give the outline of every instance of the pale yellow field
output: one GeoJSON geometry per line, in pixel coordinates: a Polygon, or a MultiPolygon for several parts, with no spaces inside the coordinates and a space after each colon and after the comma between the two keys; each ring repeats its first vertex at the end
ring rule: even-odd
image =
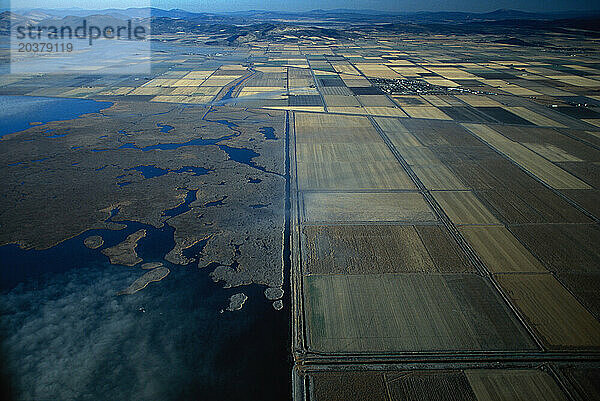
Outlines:
{"type": "Polygon", "coordinates": [[[358,101],[354,96],[334,95],[324,95],[323,97],[326,104],[329,110],[332,107],[359,107],[360,103],[358,101]]]}
{"type": "Polygon", "coordinates": [[[197,87],[189,86],[180,86],[182,87],[177,87],[172,90],[170,94],[173,95],[192,95],[196,92],[198,88],[197,87]]]}
{"type": "Polygon", "coordinates": [[[395,137],[391,135],[389,135],[392,142],[402,157],[409,165],[413,166],[433,166],[437,167],[442,165],[441,161],[440,161],[430,149],[422,146],[414,146],[404,147],[399,144],[395,137]]]}
{"type": "Polygon", "coordinates": [[[375,116],[398,117],[407,117],[406,113],[403,112],[400,108],[394,107],[364,107],[365,113],[369,115],[375,116]]]}
{"type": "Polygon", "coordinates": [[[179,79],[163,78],[155,78],[142,85],[142,87],[169,87],[174,86],[175,83],[179,81],[179,79]]]}
{"type": "Polygon", "coordinates": [[[413,166],[412,169],[427,189],[432,190],[466,190],[468,189],[459,178],[454,175],[448,168],[440,164],[441,165],[427,166],[413,166]]]}
{"type": "Polygon", "coordinates": [[[329,127],[333,128],[350,127],[372,127],[371,123],[366,117],[354,116],[340,116],[323,114],[305,113],[295,113],[296,130],[299,132],[305,128],[316,127],[329,127]]]}
{"type": "Polygon", "coordinates": [[[156,86],[158,87],[139,87],[128,94],[131,95],[161,95],[161,94],[165,95],[171,92],[173,90],[172,89],[165,88],[161,87],[156,86]]]}
{"type": "Polygon", "coordinates": [[[492,273],[521,272],[531,272],[542,273],[547,271],[539,261],[503,226],[463,226],[459,230],[492,273]]]}
{"type": "Polygon", "coordinates": [[[346,85],[354,87],[367,87],[371,86],[371,83],[365,78],[361,76],[352,75],[348,74],[340,74],[340,78],[343,80],[346,85]]]}
{"type": "Polygon", "coordinates": [[[318,112],[324,113],[324,107],[320,106],[269,106],[263,108],[267,109],[282,110],[297,111],[318,112]]]}
{"type": "Polygon", "coordinates": [[[352,75],[358,75],[360,74],[351,64],[347,63],[332,63],[333,68],[339,73],[342,74],[344,73],[352,75]]]}
{"type": "Polygon", "coordinates": [[[368,77],[381,78],[392,79],[396,79],[400,77],[400,74],[399,74],[388,67],[386,65],[374,63],[355,63],[355,67],[368,77]]]}
{"type": "Polygon", "coordinates": [[[486,96],[470,95],[458,95],[457,98],[474,107],[502,107],[503,105],[497,101],[491,98],[486,96]]]}
{"type": "Polygon", "coordinates": [[[346,162],[335,161],[315,163],[311,162],[297,162],[298,185],[300,190],[356,190],[379,189],[416,189],[414,184],[396,160],[392,161],[380,161],[346,162]]]}
{"type": "Polygon", "coordinates": [[[324,192],[306,192],[302,194],[304,217],[306,222],[365,222],[369,221],[376,222],[420,222],[435,221],[436,218],[421,194],[404,192],[396,193],[370,193],[362,192],[346,193],[324,192]]]}
{"type": "Polygon", "coordinates": [[[422,95],[421,97],[430,103],[434,106],[439,107],[450,106],[453,104],[448,103],[445,98],[435,95],[422,95]]]}
{"type": "Polygon", "coordinates": [[[343,106],[328,106],[328,112],[331,113],[345,114],[356,115],[366,115],[365,109],[361,107],[343,106]]]}
{"type": "Polygon", "coordinates": [[[190,98],[189,96],[169,96],[159,95],[151,99],[151,101],[156,102],[179,103],[187,103],[190,98]]]}
{"type": "Polygon", "coordinates": [[[329,143],[298,143],[296,147],[296,156],[298,162],[322,163],[333,162],[355,162],[359,163],[367,161],[396,161],[395,157],[384,142],[379,138],[374,138],[373,143],[339,143],[335,142],[329,143]]]}
{"type": "Polygon", "coordinates": [[[202,85],[205,81],[206,80],[200,79],[188,79],[184,78],[179,80],[172,84],[172,86],[179,87],[197,87],[202,85]]]}
{"type": "Polygon", "coordinates": [[[452,222],[458,225],[473,224],[501,224],[488,209],[469,191],[436,191],[431,193],[446,213],[452,222]]]}
{"type": "Polygon", "coordinates": [[[430,67],[429,70],[440,75],[445,78],[450,79],[472,79],[476,78],[476,76],[458,68],[452,67],[430,67]]]}
{"type": "Polygon", "coordinates": [[[574,347],[600,347],[600,323],[550,274],[503,274],[495,276],[499,284],[506,292],[512,303],[514,303],[523,314],[534,330],[539,334],[550,349],[558,349],[574,347]]]}
{"type": "Polygon", "coordinates": [[[535,96],[540,95],[540,93],[532,90],[514,85],[508,85],[504,86],[500,86],[500,89],[511,94],[519,96],[535,96]]]}
{"type": "Polygon", "coordinates": [[[211,102],[213,100],[214,96],[210,95],[207,96],[203,95],[193,95],[195,96],[190,96],[186,99],[186,103],[202,104],[211,102]]]}
{"type": "Polygon", "coordinates": [[[205,70],[199,71],[201,70],[197,71],[192,71],[185,75],[183,79],[194,79],[198,80],[199,79],[203,80],[207,78],[211,75],[212,75],[214,71],[212,70],[205,70]]]}
{"type": "Polygon", "coordinates": [[[558,147],[551,144],[527,143],[521,143],[526,147],[547,159],[553,162],[579,162],[584,161],[568,153],[562,149],[558,147]]]}
{"type": "Polygon", "coordinates": [[[448,120],[452,120],[452,119],[436,107],[432,106],[403,106],[402,108],[410,117],[414,118],[433,119],[448,120]]]}
{"type": "Polygon", "coordinates": [[[457,87],[461,86],[457,83],[451,80],[443,78],[439,78],[434,77],[430,78],[426,78],[423,80],[433,85],[435,85],[447,87],[457,87]]]}

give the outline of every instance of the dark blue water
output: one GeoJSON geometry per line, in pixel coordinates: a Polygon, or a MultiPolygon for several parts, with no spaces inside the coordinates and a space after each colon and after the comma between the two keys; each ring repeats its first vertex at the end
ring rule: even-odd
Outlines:
{"type": "MultiPolygon", "coordinates": [[[[111,247],[123,241],[130,234],[138,230],[143,229],[151,231],[154,237],[162,241],[172,242],[174,230],[167,225],[160,229],[136,222],[117,222],[125,227],[121,230],[93,229],[81,234],[47,250],[24,250],[15,245],[0,246],[0,291],[12,288],[19,283],[34,280],[41,282],[51,279],[54,274],[64,272],[80,266],[92,263],[99,258],[98,251],[89,249],[83,245],[83,240],[89,236],[98,235],[104,239],[103,248],[111,247]],[[46,265],[46,261],[60,261],[60,263],[46,265]]],[[[119,213],[117,208],[111,214],[109,221],[119,213]]],[[[108,259],[100,254],[100,259],[108,259]]]]}
{"type": "MultiPolygon", "coordinates": [[[[289,295],[286,294],[284,311],[275,311],[263,293],[265,287],[256,285],[225,289],[211,280],[209,274],[215,266],[199,269],[192,266],[175,266],[163,259],[174,245],[174,229],[166,223],[160,228],[129,221],[115,221],[123,226],[122,230],[89,230],[47,250],[23,250],[14,245],[0,246],[0,385],[11,383],[8,399],[76,399],[89,400],[112,399],[185,400],[290,400],[291,360],[289,354],[289,295]],[[100,250],[118,244],[138,229],[146,229],[147,235],[138,242],[137,253],[145,262],[160,261],[172,271],[165,279],[129,296],[115,295],[145,273],[141,268],[111,265],[100,250]],[[249,297],[241,311],[220,313],[228,304],[229,296],[242,291],[249,297]],[[101,249],[91,250],[83,245],[83,240],[92,235],[101,235],[105,242],[101,249]]],[[[64,107],[71,102],[102,104],[101,109],[111,104],[77,99],[50,99],[49,104],[62,103],[46,121],[45,107],[32,98],[23,98],[34,103],[22,102],[17,113],[27,125],[32,121],[46,122],[74,118],[76,114],[96,111],[64,107]],[[38,112],[25,113],[28,106],[44,108],[38,112]]],[[[214,144],[240,135],[235,133],[215,140],[196,140],[185,143],[151,146],[141,150],[174,149],[183,146],[214,144]]],[[[221,147],[234,160],[251,165],[258,154],[248,149],[221,147]]],[[[196,191],[188,191],[184,203],[163,212],[165,216],[173,217],[190,210],[190,204],[196,200],[196,191]]],[[[137,166],[146,179],[170,172],[154,166],[137,166]]],[[[186,257],[195,258],[204,250],[205,240],[184,251],[186,257]]],[[[208,170],[187,166],[174,171],[205,175],[208,170]]],[[[8,126],[3,118],[0,122],[4,134],[21,129],[18,125],[8,126]]],[[[118,209],[113,209],[109,221],[118,220],[118,209]]],[[[10,115],[0,102],[0,114],[10,115]]],[[[123,148],[138,148],[132,144],[124,144],[123,148]]]]}
{"type": "MultiPolygon", "coordinates": [[[[276,311],[263,295],[264,287],[254,285],[241,288],[223,289],[209,278],[210,268],[202,269],[173,265],[162,258],[174,245],[173,228],[166,224],[159,229],[136,222],[117,221],[126,227],[120,231],[90,230],[47,250],[24,250],[12,245],[0,247],[0,339],[2,343],[3,379],[13,382],[13,396],[19,399],[122,399],[199,400],[203,399],[244,400],[290,400],[291,360],[289,356],[288,331],[289,300],[284,311],[276,311]],[[82,240],[91,235],[101,235],[105,242],[101,249],[114,246],[139,229],[147,229],[147,235],[138,242],[137,253],[146,262],[160,261],[172,271],[166,278],[133,295],[120,297],[115,294],[144,273],[143,269],[111,265],[101,251],[85,248],[82,240]],[[229,296],[242,291],[249,297],[241,311],[221,312],[228,304],[229,296]]],[[[184,256],[195,259],[204,250],[205,240],[184,251],[184,256]]],[[[114,221],[119,215],[115,208],[107,221],[114,221]]],[[[189,192],[186,205],[195,199],[189,192]]]]}
{"type": "Polygon", "coordinates": [[[124,171],[129,171],[133,170],[141,172],[145,179],[157,177],[165,175],[170,171],[166,169],[159,168],[153,165],[149,165],[145,166],[144,165],[140,165],[132,168],[127,169],[124,171]]]}
{"type": "Polygon", "coordinates": [[[231,122],[227,120],[222,119],[220,120],[208,120],[206,121],[215,122],[224,125],[225,125],[230,128],[235,128],[239,126],[235,123],[231,122]]]}
{"type": "Polygon", "coordinates": [[[102,102],[86,99],[51,98],[41,97],[17,96],[6,96],[0,95],[0,137],[12,133],[24,130],[32,126],[30,123],[36,122],[45,123],[52,121],[67,120],[76,118],[84,114],[98,112],[111,106],[112,102],[102,102]]]}
{"type": "Polygon", "coordinates": [[[170,172],[179,173],[185,173],[183,172],[191,173],[195,176],[205,175],[212,171],[212,170],[201,167],[191,166],[185,166],[181,168],[176,170],[164,169],[157,167],[154,165],[142,165],[131,168],[124,170],[129,171],[133,170],[141,172],[145,179],[153,178],[165,175],[170,172]]]}
{"type": "MultiPolygon", "coordinates": [[[[91,230],[46,251],[22,251],[13,246],[0,247],[3,275],[0,296],[0,336],[3,346],[3,374],[16,384],[13,389],[19,399],[112,399],[187,400],[215,399],[220,400],[277,400],[290,399],[290,364],[286,334],[288,330],[287,312],[274,310],[263,294],[260,286],[224,289],[210,280],[207,270],[173,265],[162,259],[173,245],[173,229],[167,225],[159,229],[127,221],[127,228],[121,231],[91,230]],[[166,278],[133,295],[117,297],[116,292],[124,288],[144,273],[142,269],[110,265],[99,251],[83,247],[83,238],[93,234],[101,235],[105,241],[104,247],[113,246],[141,227],[148,231],[147,236],[139,241],[137,252],[146,262],[161,261],[172,271],[166,278]],[[241,291],[250,296],[241,311],[219,313],[227,306],[229,296],[241,291]]],[[[201,252],[205,243],[200,243],[184,252],[190,258],[201,252]]]]}
{"type": "Polygon", "coordinates": [[[169,133],[172,129],[173,131],[174,127],[170,125],[159,123],[156,125],[160,128],[160,132],[165,133],[169,133]]]}
{"type": "Polygon", "coordinates": [[[259,153],[247,148],[239,148],[231,147],[227,145],[218,145],[220,149],[224,151],[228,155],[229,159],[233,160],[240,163],[246,164],[257,169],[258,167],[253,161],[254,158],[259,156],[259,153]]]}
{"type": "Polygon", "coordinates": [[[223,196],[221,199],[214,201],[208,202],[203,205],[205,207],[211,207],[223,205],[225,200],[227,199],[227,196],[223,196]]]}
{"type": "MultiPolygon", "coordinates": [[[[237,148],[221,144],[219,142],[228,140],[239,135],[237,132],[233,134],[214,139],[208,139],[198,138],[182,143],[164,143],[143,147],[141,148],[132,143],[127,143],[120,146],[119,149],[123,149],[127,148],[132,149],[138,149],[143,151],[160,150],[172,150],[187,146],[201,146],[216,145],[228,155],[229,159],[249,166],[264,172],[271,173],[264,168],[256,164],[253,159],[261,155],[249,148],[237,148]]],[[[94,149],[93,152],[99,152],[111,150],[112,149],[94,149]]],[[[149,175],[153,175],[153,170],[147,170],[149,175]]]]}
{"type": "MultiPolygon", "coordinates": [[[[199,146],[216,145],[218,142],[228,140],[239,135],[240,134],[236,133],[213,139],[207,139],[199,138],[193,139],[189,141],[181,143],[164,143],[140,148],[136,145],[132,143],[127,143],[119,147],[119,149],[124,149],[128,148],[133,149],[139,149],[143,151],[160,150],[172,150],[187,146],[199,146]]],[[[109,149],[102,149],[105,150],[111,150],[109,149]]],[[[101,150],[94,150],[97,151],[103,151],[101,150]]]]}
{"type": "Polygon", "coordinates": [[[275,131],[273,127],[261,127],[259,130],[259,132],[263,134],[263,135],[266,140],[276,140],[277,138],[276,134],[275,136],[275,131]]]}
{"type": "Polygon", "coordinates": [[[186,212],[190,210],[190,204],[196,200],[196,191],[192,190],[189,190],[186,195],[185,199],[183,203],[171,209],[166,210],[161,213],[166,216],[173,217],[181,214],[186,212]]]}

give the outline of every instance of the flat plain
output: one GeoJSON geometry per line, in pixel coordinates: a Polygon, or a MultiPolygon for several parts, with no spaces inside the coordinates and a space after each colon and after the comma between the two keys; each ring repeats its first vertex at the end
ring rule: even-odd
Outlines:
{"type": "MultiPolygon", "coordinates": [[[[116,229],[120,221],[139,221],[157,228],[168,222],[176,245],[164,258],[180,266],[194,262],[228,286],[261,285],[272,291],[291,290],[291,304],[294,393],[297,400],[563,400],[598,399],[600,332],[600,58],[597,37],[572,29],[549,33],[533,29],[509,39],[496,32],[466,33],[395,31],[393,27],[349,26],[354,35],[336,37],[323,31],[290,30],[277,41],[255,34],[243,42],[228,42],[231,36],[215,33],[211,56],[191,52],[194,35],[175,42],[168,34],[157,36],[158,45],[177,52],[177,57],[158,52],[152,73],[140,78],[98,74],[77,76],[3,75],[0,79],[0,94],[90,99],[114,103],[109,109],[77,119],[66,138],[51,138],[50,132],[64,133],[68,125],[52,121],[3,138],[4,143],[14,143],[26,157],[17,158],[12,149],[3,149],[5,186],[13,188],[4,201],[20,213],[2,214],[0,243],[45,249],[91,228],[116,229]],[[67,217],[33,212],[42,202],[43,187],[33,178],[47,174],[60,183],[61,169],[78,170],[77,163],[96,169],[98,204],[86,203],[64,191],[70,205],[87,204],[67,217]],[[283,271],[282,245],[285,181],[289,184],[291,272],[283,271]],[[48,160],[27,142],[35,136],[59,156],[48,160]],[[151,194],[156,203],[148,207],[142,194],[151,194]],[[185,255],[202,246],[193,259],[185,255]],[[289,172],[284,168],[284,156],[289,157],[289,172]],[[289,273],[291,284],[286,289],[284,277],[289,273]],[[203,146],[203,157],[199,158],[196,146],[203,146]]],[[[138,264],[133,243],[117,248],[126,264],[138,264]]],[[[152,279],[128,287],[131,293],[152,279]]],[[[94,189],[82,181],[73,188],[94,189]]]]}

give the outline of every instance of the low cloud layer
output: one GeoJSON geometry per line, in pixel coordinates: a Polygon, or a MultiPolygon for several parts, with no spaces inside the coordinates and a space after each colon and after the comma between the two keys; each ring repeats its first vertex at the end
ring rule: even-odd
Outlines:
{"type": "MultiPolygon", "coordinates": [[[[54,400],[82,399],[96,400],[100,399],[161,400],[193,398],[199,394],[212,394],[225,387],[228,374],[243,375],[245,369],[236,366],[236,358],[228,348],[234,343],[244,343],[248,329],[256,333],[254,315],[219,315],[219,310],[231,294],[213,284],[203,271],[175,272],[162,282],[133,295],[115,296],[116,292],[137,278],[139,272],[134,269],[104,264],[57,275],[47,282],[38,285],[20,286],[0,296],[3,347],[10,374],[19,399],[54,400]]],[[[240,364],[249,364],[256,350],[247,355],[239,353],[240,364]]]]}

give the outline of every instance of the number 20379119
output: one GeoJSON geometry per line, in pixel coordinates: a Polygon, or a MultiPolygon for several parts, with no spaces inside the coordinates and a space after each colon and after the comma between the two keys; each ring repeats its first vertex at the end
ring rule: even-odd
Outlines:
{"type": "Polygon", "coordinates": [[[73,43],[49,43],[43,42],[27,43],[19,42],[17,46],[18,46],[18,52],[25,52],[40,53],[44,52],[48,53],[73,52],[73,43]]]}

